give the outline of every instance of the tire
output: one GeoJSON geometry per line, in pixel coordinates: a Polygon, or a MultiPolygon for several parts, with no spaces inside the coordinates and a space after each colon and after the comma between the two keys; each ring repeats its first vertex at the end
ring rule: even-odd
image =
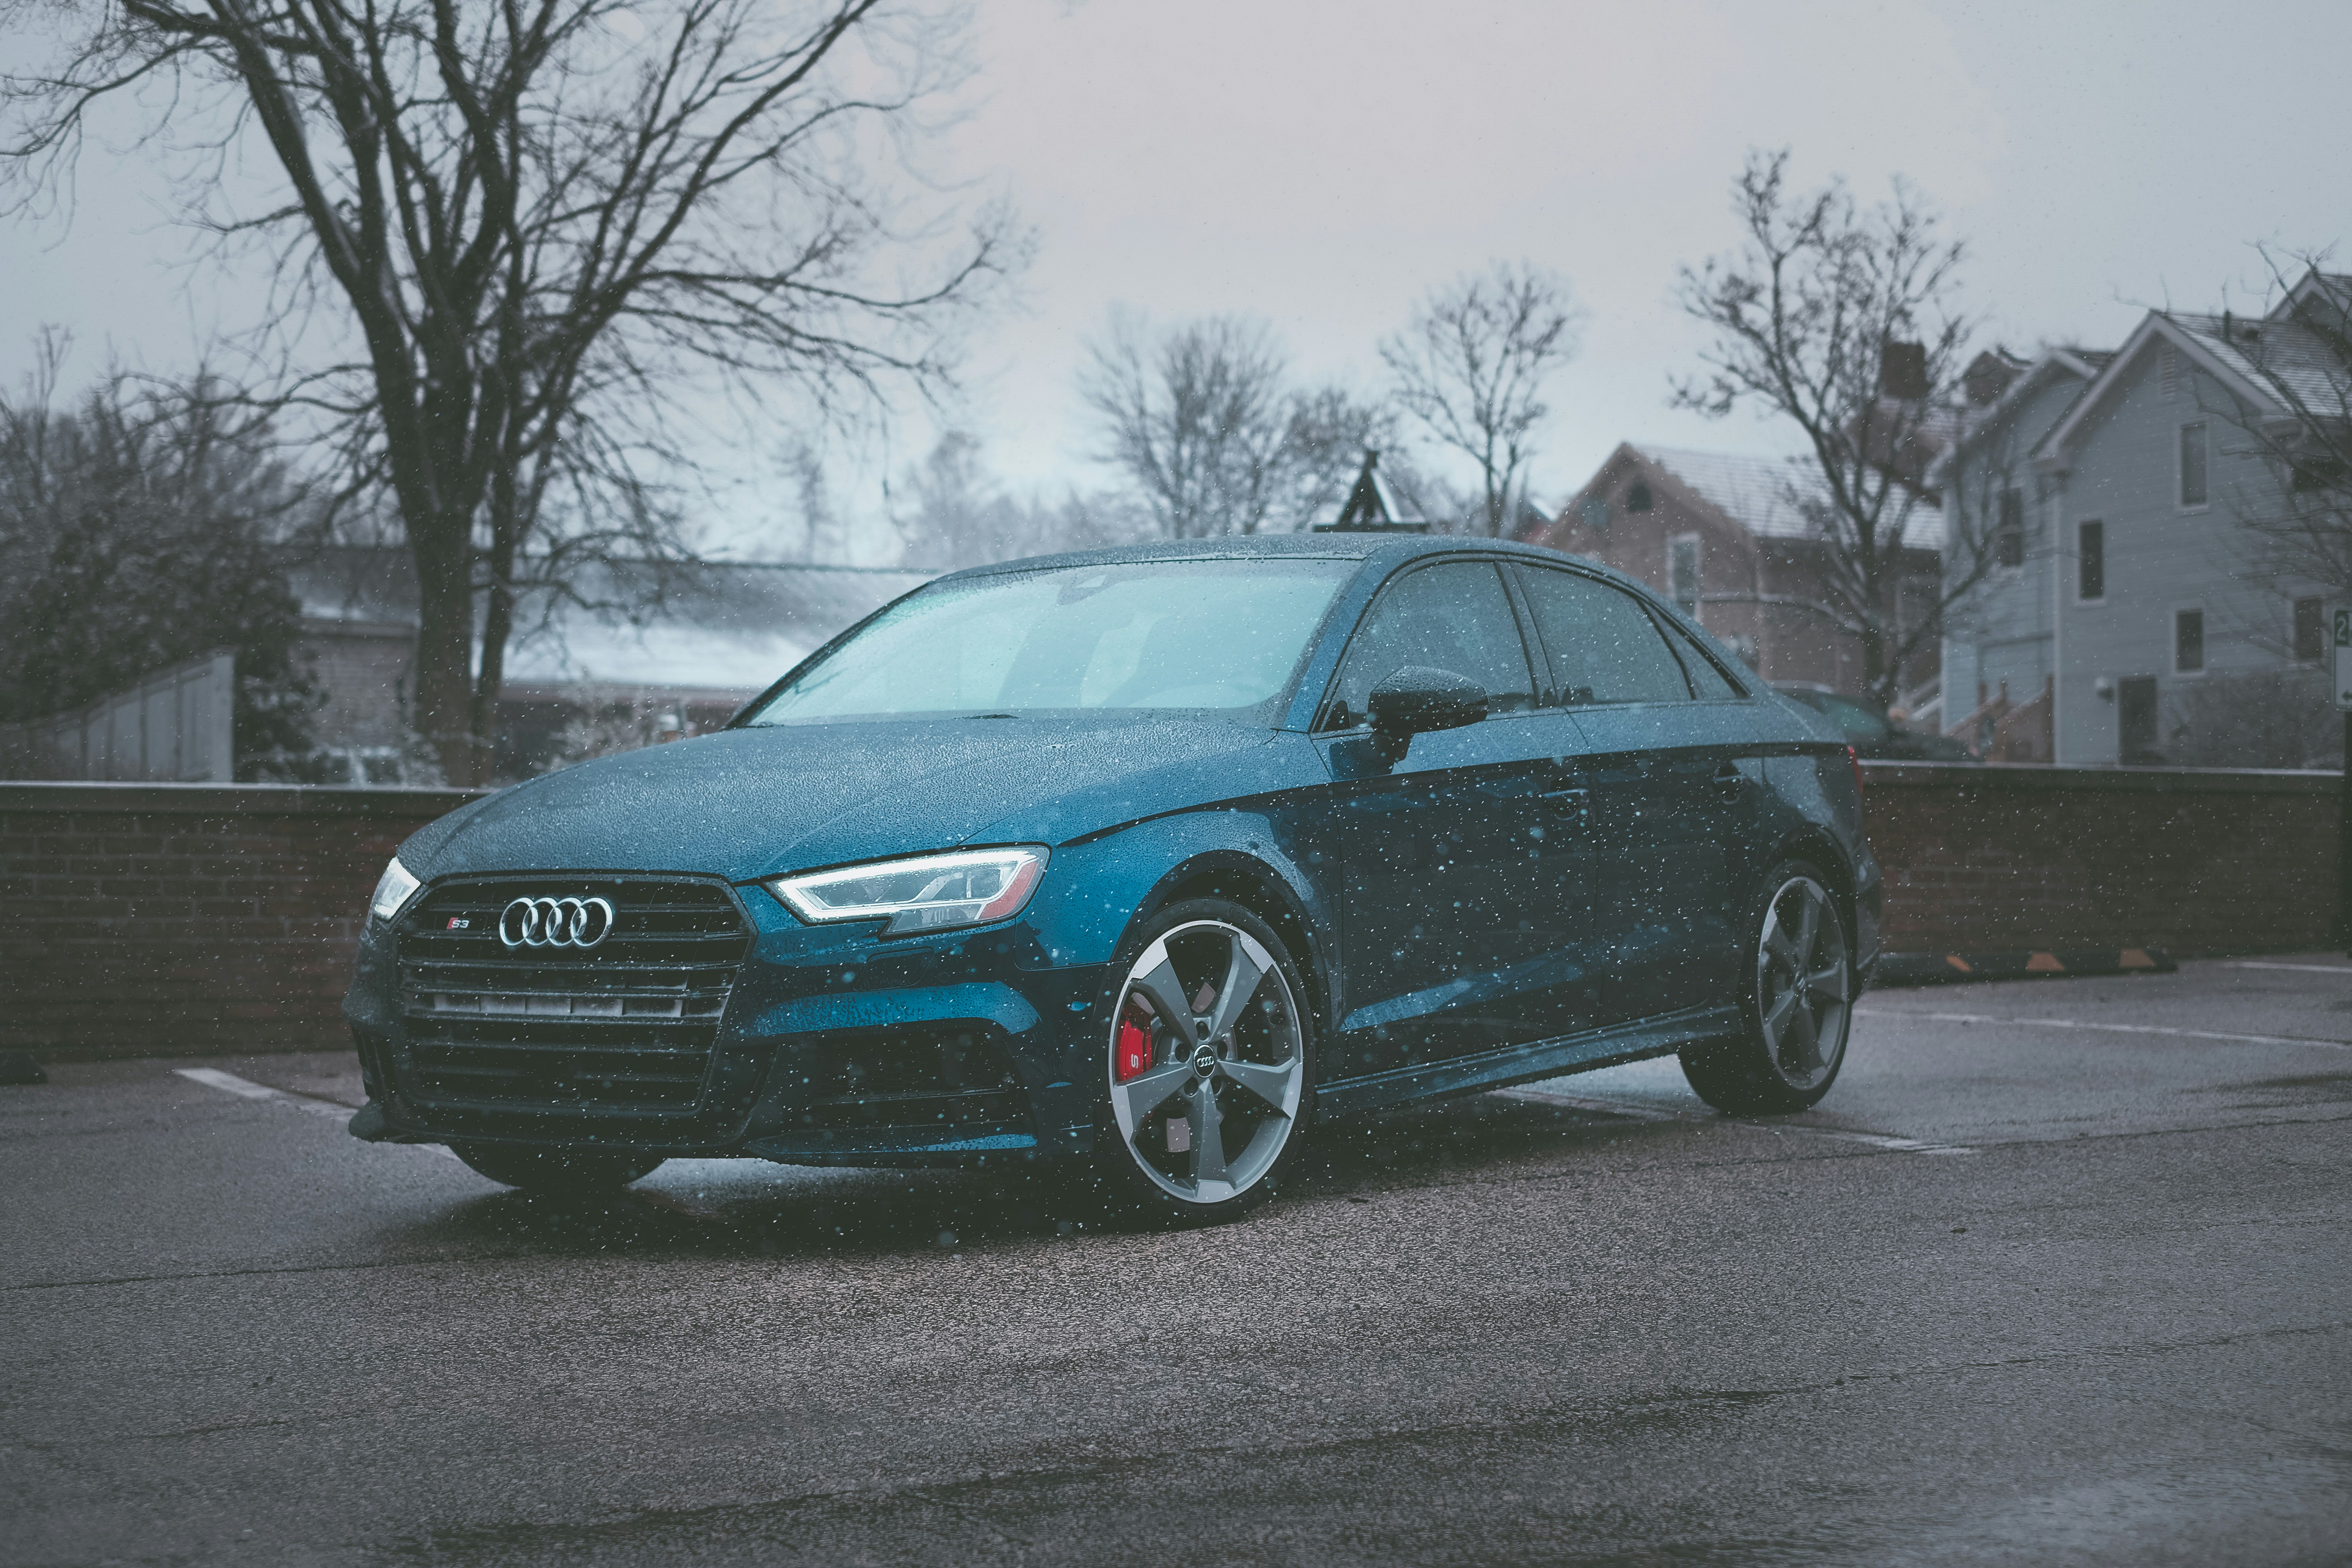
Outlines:
{"type": "Polygon", "coordinates": [[[661,1156],[556,1150],[502,1144],[451,1144],[451,1150],[465,1164],[494,1182],[530,1192],[555,1195],[586,1195],[616,1192],[652,1173],[665,1162],[661,1156]]]}
{"type": "Polygon", "coordinates": [[[1155,912],[1123,944],[1092,1021],[1100,1058],[1087,1068],[1100,1086],[1090,1184],[1125,1216],[1168,1226],[1203,1226],[1236,1217],[1271,1199],[1297,1166],[1313,1100],[1316,1061],[1315,1020],[1297,963],[1272,929],[1248,909],[1223,899],[1197,899],[1155,912]]]}
{"type": "Polygon", "coordinates": [[[1810,1109],[1827,1093],[1842,1068],[1851,1030],[1852,1005],[1857,988],[1852,945],[1829,878],[1808,861],[1784,860],[1759,886],[1742,927],[1741,1034],[1732,1038],[1685,1047],[1680,1056],[1690,1088],[1711,1106],[1727,1114],[1783,1114],[1810,1109]]]}

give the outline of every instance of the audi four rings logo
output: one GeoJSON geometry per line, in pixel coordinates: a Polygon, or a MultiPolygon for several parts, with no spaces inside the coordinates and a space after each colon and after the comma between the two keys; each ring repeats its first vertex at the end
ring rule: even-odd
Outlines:
{"type": "Polygon", "coordinates": [[[520,898],[511,900],[501,912],[498,927],[500,942],[509,949],[520,947],[569,946],[586,950],[599,944],[612,930],[615,916],[613,905],[604,898],[520,898]]]}

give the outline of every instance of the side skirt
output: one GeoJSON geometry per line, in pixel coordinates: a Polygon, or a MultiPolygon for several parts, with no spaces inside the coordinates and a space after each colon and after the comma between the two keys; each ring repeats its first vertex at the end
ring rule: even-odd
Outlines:
{"type": "Polygon", "coordinates": [[[1511,1047],[1346,1079],[1318,1087],[1316,1099],[1318,1119],[1357,1114],[1410,1100],[1472,1093],[1671,1054],[1688,1045],[1736,1033],[1740,1025],[1738,1006],[1700,1007],[1511,1047]]]}

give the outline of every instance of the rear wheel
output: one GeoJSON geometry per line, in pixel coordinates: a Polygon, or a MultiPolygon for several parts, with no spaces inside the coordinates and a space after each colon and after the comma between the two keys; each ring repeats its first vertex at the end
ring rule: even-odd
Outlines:
{"type": "Polygon", "coordinates": [[[1827,878],[1809,863],[1790,860],[1778,867],[1761,886],[1748,923],[1753,961],[1742,968],[1743,1033],[1735,1038],[1685,1048],[1680,1058],[1693,1090],[1715,1109],[1735,1114],[1786,1113],[1808,1109],[1825,1096],[1843,1063],[1854,990],[1852,950],[1827,878]]]}
{"type": "Polygon", "coordinates": [[[543,1149],[499,1144],[451,1144],[451,1151],[467,1165],[493,1181],[527,1191],[554,1194],[588,1194],[614,1192],[649,1174],[665,1162],[661,1156],[543,1149]]]}
{"type": "Polygon", "coordinates": [[[1249,910],[1222,900],[1196,900],[1160,912],[1132,941],[1118,968],[1119,988],[1110,995],[1097,1141],[1097,1173],[1126,1207],[1173,1223],[1209,1223],[1245,1212],[1272,1196],[1297,1157],[1298,1130],[1313,1094],[1313,1037],[1302,981],[1278,937],[1249,910]]]}

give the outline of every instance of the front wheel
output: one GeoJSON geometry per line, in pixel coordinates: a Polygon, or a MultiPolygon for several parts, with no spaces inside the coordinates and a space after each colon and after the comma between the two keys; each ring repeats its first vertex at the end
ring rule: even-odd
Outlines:
{"type": "Polygon", "coordinates": [[[1210,1223],[1243,1213],[1269,1198],[1296,1160],[1313,1085],[1313,1028],[1297,967],[1276,933],[1250,910],[1223,900],[1192,900],[1160,912],[1132,938],[1117,966],[1118,988],[1107,994],[1096,1163],[1099,1177],[1132,1209],[1173,1224],[1210,1223]]]}
{"type": "Polygon", "coordinates": [[[1827,878],[1807,862],[1784,862],[1763,882],[1746,927],[1752,937],[1752,963],[1742,969],[1742,1033],[1737,1037],[1685,1048],[1680,1058],[1687,1081],[1699,1096],[1717,1110],[1734,1114],[1780,1114],[1806,1110],[1824,1097],[1843,1064],[1854,992],[1853,953],[1827,878]]]}
{"type": "Polygon", "coordinates": [[[650,1173],[665,1162],[661,1156],[542,1149],[514,1145],[457,1143],[449,1147],[461,1162],[490,1180],[522,1190],[553,1195],[586,1195],[615,1192],[650,1173]]]}

